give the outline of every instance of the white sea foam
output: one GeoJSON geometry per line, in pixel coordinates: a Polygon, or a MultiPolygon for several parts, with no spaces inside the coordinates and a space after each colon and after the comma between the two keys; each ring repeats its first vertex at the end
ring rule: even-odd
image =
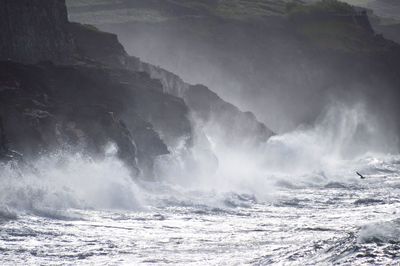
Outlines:
{"type": "MultiPolygon", "coordinates": [[[[275,189],[275,184],[285,182],[291,186],[303,185],[313,183],[324,186],[333,182],[354,182],[356,178],[355,171],[372,172],[365,166],[379,167],[377,163],[366,164],[366,160],[379,157],[385,157],[381,154],[387,151],[385,147],[390,146],[389,139],[385,137],[384,129],[380,128],[373,115],[369,114],[363,104],[357,104],[350,106],[334,102],[321,116],[314,125],[302,126],[296,130],[285,134],[273,136],[265,143],[258,147],[246,148],[242,146],[225,146],[221,136],[215,134],[211,136],[207,134],[207,124],[204,128],[204,132],[209,144],[205,145],[204,140],[195,144],[189,157],[181,151],[174,151],[157,162],[161,179],[191,189],[214,190],[224,192],[234,191],[238,193],[254,194],[259,198],[268,199],[273,193],[275,189]],[[214,165],[209,162],[215,162],[219,165],[214,172],[205,170],[213,169],[214,165]],[[211,150],[215,157],[207,153],[207,149],[211,150]],[[192,158],[201,158],[196,161],[192,158]]],[[[222,132],[215,129],[213,132],[222,132]]]]}
{"type": "MultiPolygon", "coordinates": [[[[370,119],[362,105],[348,107],[341,105],[334,105],[318,120],[314,126],[304,127],[289,133],[272,137],[269,141],[255,148],[242,148],[221,145],[217,135],[212,137],[203,134],[208,140],[208,147],[204,138],[196,142],[193,150],[188,150],[183,147],[178,148],[169,155],[159,159],[156,164],[160,182],[167,184],[166,194],[181,195],[183,201],[188,200],[200,203],[199,198],[189,196],[194,191],[211,195],[210,200],[215,199],[214,203],[210,202],[206,204],[219,206],[226,195],[252,195],[259,200],[270,200],[276,190],[276,185],[283,184],[287,187],[301,187],[315,185],[330,188],[335,181],[346,187],[346,182],[356,182],[355,171],[363,170],[376,173],[376,167],[397,172],[394,162],[384,163],[386,159],[378,160],[372,153],[380,133],[376,128],[374,121],[370,119]]],[[[47,213],[51,210],[74,208],[113,209],[126,209],[135,210],[147,204],[144,198],[152,198],[151,193],[158,195],[163,194],[162,189],[144,190],[137,185],[122,162],[116,158],[116,146],[111,144],[105,150],[105,159],[97,160],[78,154],[59,153],[40,157],[33,164],[38,171],[20,170],[12,164],[3,165],[0,175],[1,182],[0,191],[0,204],[16,210],[33,210],[37,213],[47,213]]]]}
{"type": "MultiPolygon", "coordinates": [[[[162,170],[157,182],[133,180],[123,163],[115,157],[116,147],[110,144],[105,151],[105,158],[96,160],[79,154],[61,153],[44,156],[32,162],[37,170],[21,169],[12,164],[2,165],[0,175],[0,238],[1,264],[38,264],[42,265],[65,264],[168,264],[191,265],[218,264],[297,264],[301,265],[350,264],[354,265],[377,264],[389,264],[398,261],[399,226],[396,211],[399,207],[399,187],[400,161],[398,156],[377,154],[368,138],[362,138],[369,152],[349,146],[356,140],[360,141],[357,128],[373,128],[366,115],[358,114],[363,108],[333,109],[314,126],[304,127],[290,133],[274,137],[264,145],[253,149],[240,149],[218,145],[218,139],[214,137],[212,146],[197,146],[192,151],[182,149],[160,159],[162,170]],[[217,158],[210,157],[210,147],[219,161],[216,172],[211,171],[217,158]],[[367,180],[360,180],[355,174],[356,169],[366,175],[367,180]]],[[[367,130],[372,137],[379,137],[378,131],[367,130]]]]}
{"type": "Polygon", "coordinates": [[[361,243],[400,243],[400,219],[396,219],[394,220],[374,223],[363,226],[359,234],[358,238],[358,242],[361,243]]]}
{"type": "Polygon", "coordinates": [[[133,181],[128,170],[123,163],[112,155],[100,160],[94,160],[79,154],[69,154],[61,153],[41,157],[33,163],[35,169],[26,168],[22,170],[12,163],[2,165],[0,176],[1,183],[0,190],[0,204],[10,209],[39,213],[48,215],[54,210],[61,210],[71,208],[119,209],[127,209],[134,210],[140,208],[140,191],[133,181]]]}

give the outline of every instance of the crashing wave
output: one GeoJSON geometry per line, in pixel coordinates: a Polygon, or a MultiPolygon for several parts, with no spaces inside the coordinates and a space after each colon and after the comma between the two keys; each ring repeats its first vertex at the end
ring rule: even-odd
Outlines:
{"type": "Polygon", "coordinates": [[[374,223],[366,225],[362,228],[359,234],[358,239],[358,243],[388,243],[393,244],[395,243],[400,244],[400,219],[396,219],[390,221],[374,223]]]}
{"type": "Polygon", "coordinates": [[[57,217],[61,218],[65,216],[60,211],[72,208],[81,209],[119,209],[136,210],[141,208],[139,189],[133,181],[128,170],[121,161],[112,156],[102,160],[95,160],[80,154],[70,154],[60,153],[41,157],[34,162],[35,169],[20,169],[11,164],[5,164],[1,165],[0,179],[1,183],[0,190],[0,204],[10,210],[20,212],[26,212],[42,216],[57,217]]]}

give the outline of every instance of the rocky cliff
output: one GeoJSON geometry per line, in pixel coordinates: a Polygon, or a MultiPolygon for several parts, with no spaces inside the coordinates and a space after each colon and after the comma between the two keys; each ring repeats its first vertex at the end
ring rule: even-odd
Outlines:
{"type": "MultiPolygon", "coordinates": [[[[114,145],[118,156],[130,167],[133,176],[153,177],[153,163],[158,156],[167,154],[178,147],[187,151],[188,157],[194,141],[194,129],[198,127],[190,119],[192,113],[203,112],[208,103],[185,97],[192,88],[174,74],[141,61],[137,58],[128,55],[114,34],[102,32],[92,26],[67,22],[65,1],[18,1],[0,0],[2,20],[0,36],[1,55],[0,60],[0,154],[2,159],[24,161],[32,159],[44,154],[62,151],[83,153],[93,157],[103,157],[109,148],[114,145]],[[188,107],[187,102],[196,103],[188,107]]],[[[241,111],[225,102],[207,89],[202,88],[214,101],[228,106],[225,113],[230,117],[243,116],[241,111]]],[[[253,116],[248,116],[250,123],[265,129],[253,116]]],[[[263,135],[263,141],[272,134],[267,130],[258,132],[263,135]]]]}
{"type": "Polygon", "coordinates": [[[150,4],[158,1],[119,1],[119,6],[114,9],[109,6],[105,8],[101,2],[85,0],[79,6],[70,1],[71,19],[93,23],[101,29],[117,33],[128,52],[140,56],[143,60],[168,69],[192,84],[202,83],[242,109],[253,111],[259,119],[278,132],[284,132],[295,128],[300,124],[313,122],[333,100],[352,102],[365,101],[369,111],[395,130],[399,129],[400,122],[397,117],[400,81],[400,46],[374,32],[370,24],[368,14],[361,9],[334,0],[312,1],[265,1],[261,0],[241,1],[162,1],[162,5],[150,4]],[[124,8],[132,11],[125,13],[117,12],[124,8]],[[138,15],[146,10],[146,18],[138,15]]]}
{"type": "MultiPolygon", "coordinates": [[[[73,34],[76,45],[81,54],[96,59],[107,66],[122,68],[132,71],[145,73],[153,79],[152,83],[158,83],[160,89],[159,92],[176,97],[177,101],[183,99],[189,110],[178,110],[170,113],[168,119],[162,116],[157,120],[157,114],[149,117],[156,130],[160,133],[165,141],[172,147],[176,147],[180,145],[183,138],[189,147],[192,141],[190,134],[182,135],[181,132],[190,132],[190,125],[181,122],[186,120],[184,117],[173,122],[173,117],[180,117],[176,114],[191,112],[196,117],[202,117],[201,124],[201,129],[206,125],[219,124],[219,139],[229,140],[232,146],[234,143],[242,145],[245,143],[256,145],[266,141],[274,133],[265,126],[259,122],[253,114],[243,112],[233,105],[225,101],[206,87],[204,86],[193,86],[185,82],[178,76],[173,73],[161,68],[142,61],[136,57],[128,55],[118,41],[115,35],[108,33],[102,32],[91,26],[71,23],[70,28],[73,34]],[[237,121],[236,135],[232,133],[232,129],[230,125],[221,119],[221,113],[222,109],[227,122],[228,121],[237,121]],[[261,129],[265,130],[242,130],[248,127],[261,129]],[[199,90],[198,94],[193,93],[194,90],[199,90]],[[198,95],[199,99],[194,98],[193,95],[198,95]],[[209,114],[206,116],[202,115],[205,113],[209,114]],[[200,97],[205,94],[207,97],[200,97]],[[253,140],[259,140],[258,143],[253,140]]],[[[142,81],[143,86],[153,87],[157,87],[147,81],[142,81]]],[[[207,130],[206,134],[213,135],[213,131],[207,130]]],[[[121,77],[118,77],[119,80],[125,80],[121,77]]],[[[196,123],[195,119],[191,123],[196,123]]],[[[199,125],[194,125],[198,128],[199,125]]]]}
{"type": "Polygon", "coordinates": [[[131,71],[120,68],[120,58],[115,53],[124,51],[114,35],[98,32],[90,35],[91,31],[78,30],[86,26],[71,24],[67,21],[65,1],[44,2],[39,0],[22,2],[8,1],[0,1],[1,6],[6,13],[2,17],[8,24],[2,24],[5,30],[1,32],[3,59],[9,60],[0,62],[0,106],[2,145],[2,157],[8,159],[19,158],[23,155],[24,160],[35,158],[41,154],[62,150],[82,152],[91,156],[104,156],[105,148],[113,143],[117,148],[119,157],[131,168],[133,175],[151,176],[153,160],[160,155],[170,153],[165,143],[183,137],[190,139],[191,133],[191,126],[187,117],[188,111],[183,101],[172,96],[162,93],[162,84],[143,72],[131,71]],[[91,44],[92,38],[99,41],[96,50],[87,49],[91,44]]]}
{"type": "Polygon", "coordinates": [[[68,24],[67,11],[64,0],[44,1],[18,0],[19,1],[9,0],[2,0],[0,3],[0,60],[13,60],[31,63],[42,61],[66,62],[70,61],[74,55],[74,45],[71,37],[66,28],[68,24]]]}

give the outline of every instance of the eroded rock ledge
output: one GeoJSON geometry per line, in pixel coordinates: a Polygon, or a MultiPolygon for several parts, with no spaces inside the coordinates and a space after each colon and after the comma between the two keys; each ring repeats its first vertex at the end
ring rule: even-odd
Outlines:
{"type": "Polygon", "coordinates": [[[201,124],[207,124],[207,117],[217,117],[217,122],[228,133],[231,128],[222,122],[222,118],[237,119],[238,123],[247,122],[242,126],[258,129],[240,132],[243,139],[250,138],[255,133],[259,134],[259,141],[265,141],[272,133],[253,116],[242,112],[203,86],[191,86],[172,73],[143,62],[127,54],[115,35],[99,31],[91,26],[68,22],[64,0],[51,1],[27,0],[20,1],[0,0],[2,22],[0,28],[0,82],[0,107],[2,146],[0,153],[6,155],[13,151],[23,154],[25,159],[34,158],[38,155],[63,149],[74,152],[78,151],[100,157],[104,156],[104,148],[112,142],[118,147],[118,155],[130,168],[134,176],[152,177],[154,159],[161,155],[167,154],[178,146],[189,150],[193,144],[194,128],[198,128],[189,117],[202,117],[201,124]],[[190,91],[195,91],[208,96],[197,99],[196,94],[190,91]]]}

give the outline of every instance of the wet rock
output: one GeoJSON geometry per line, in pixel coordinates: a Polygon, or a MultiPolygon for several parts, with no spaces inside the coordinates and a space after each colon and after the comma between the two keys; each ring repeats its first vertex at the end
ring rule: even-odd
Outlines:
{"type": "MultiPolygon", "coordinates": [[[[158,76],[152,76],[138,59],[129,56],[119,42],[116,35],[100,31],[92,26],[70,23],[69,28],[70,32],[74,39],[76,44],[79,56],[79,62],[85,66],[98,67],[98,63],[102,65],[102,70],[105,74],[108,80],[104,80],[96,71],[85,71],[96,79],[100,78],[106,83],[117,83],[126,90],[129,90],[132,95],[131,102],[126,104],[134,106],[130,110],[128,107],[123,115],[131,117],[138,115],[153,127],[167,145],[173,149],[184,141],[189,148],[192,136],[192,126],[188,118],[189,110],[183,100],[177,95],[172,95],[165,90],[163,80],[158,76]]],[[[128,119],[125,120],[128,126],[132,126],[128,119]]],[[[115,97],[115,95],[109,95],[108,100],[115,97]]]]}
{"type": "MultiPolygon", "coordinates": [[[[68,1],[70,8],[70,16],[73,20],[93,23],[101,29],[117,33],[123,44],[127,45],[128,51],[160,65],[177,74],[185,80],[190,80],[195,83],[203,82],[222,96],[226,95],[246,108],[251,108],[259,120],[265,122],[269,127],[282,132],[295,129],[300,124],[308,124],[314,122],[325,108],[332,103],[332,99],[352,104],[361,100],[365,102],[371,114],[377,114],[382,122],[378,127],[385,128],[385,132],[394,131],[392,138],[397,137],[400,127],[398,102],[400,81],[399,77],[400,45],[386,39],[398,40],[399,25],[386,25],[379,28],[375,27],[376,33],[371,29],[368,14],[341,1],[295,1],[293,10],[286,1],[241,1],[216,1],[216,5],[205,2],[201,5],[211,12],[198,14],[199,5],[188,5],[186,1],[157,1],[171,6],[167,9],[161,5],[152,5],[150,1],[145,1],[139,9],[167,15],[162,20],[157,17],[119,16],[117,11],[108,5],[93,5],[91,1],[81,0],[87,4],[83,7],[72,0],[68,1]],[[174,13],[176,6],[186,7],[183,15],[174,13]],[[100,11],[106,16],[116,18],[112,22],[96,15],[100,11]],[[262,7],[254,9],[258,2],[262,7]],[[383,37],[375,34],[379,32],[383,33],[383,37]],[[309,6],[300,2],[310,2],[309,6]],[[221,11],[231,10],[226,13],[221,11]]],[[[165,74],[153,66],[151,76],[159,75],[161,79],[165,74]]],[[[177,79],[165,78],[163,83],[167,89],[177,79]]],[[[131,3],[123,2],[120,7],[129,8],[131,3]]],[[[169,91],[176,93],[172,86],[169,91]]]]}
{"type": "Polygon", "coordinates": [[[233,105],[221,99],[218,95],[202,85],[189,86],[191,87],[184,93],[184,98],[193,113],[203,126],[208,134],[211,136],[216,137],[228,146],[247,147],[253,147],[265,142],[271,137],[274,133],[263,124],[257,121],[253,113],[247,112],[243,112],[233,105]]]}
{"type": "MultiPolygon", "coordinates": [[[[193,129],[196,127],[201,129],[204,125],[194,125],[195,121],[188,121],[188,114],[202,118],[201,124],[217,124],[223,139],[227,140],[229,144],[259,145],[261,142],[265,142],[273,133],[264,124],[260,123],[251,112],[243,112],[233,105],[222,100],[218,95],[202,85],[193,86],[184,82],[180,77],[162,68],[143,62],[139,58],[128,55],[120,44],[116,35],[102,32],[90,26],[73,23],[70,27],[78,48],[82,53],[83,57],[95,58],[107,66],[123,68],[130,71],[113,71],[113,78],[126,85],[140,87],[149,91],[157,91],[163,93],[162,96],[155,92],[150,92],[153,94],[149,99],[148,94],[137,95],[138,100],[145,109],[140,112],[144,119],[152,124],[165,142],[172,148],[179,146],[183,140],[189,148],[193,142],[193,129]],[[145,76],[139,83],[132,80],[132,74],[130,70],[145,76]],[[159,103],[161,102],[165,107],[162,111],[159,103]],[[159,110],[155,114],[153,110],[159,110]]],[[[206,132],[212,135],[218,132],[206,132]]]]}
{"type": "Polygon", "coordinates": [[[94,62],[102,63],[103,64],[114,67],[119,67],[124,64],[125,57],[128,57],[123,47],[119,42],[116,35],[111,33],[100,31],[93,26],[89,25],[84,25],[77,23],[68,23],[68,31],[73,38],[76,46],[76,50],[78,57],[94,62]]]}
{"type": "MultiPolygon", "coordinates": [[[[27,1],[0,0],[2,8],[0,12],[0,61],[0,78],[0,113],[4,121],[4,129],[10,149],[22,154],[27,159],[36,157],[41,154],[61,149],[86,153],[92,156],[104,156],[104,149],[111,142],[117,146],[118,156],[130,166],[135,175],[152,176],[154,161],[158,156],[168,154],[171,149],[183,148],[187,150],[192,147],[194,139],[194,128],[200,128],[189,120],[193,114],[201,116],[209,111],[207,99],[202,99],[195,105],[188,92],[191,87],[174,74],[142,62],[137,58],[129,57],[115,35],[102,32],[91,26],[68,22],[64,0],[45,2],[37,0],[27,1]]],[[[217,95],[210,92],[214,105],[210,116],[222,112],[224,117],[219,116],[217,123],[226,118],[237,121],[238,127],[248,119],[252,125],[247,135],[254,133],[254,127],[261,133],[268,133],[260,139],[268,138],[269,132],[251,114],[240,112],[237,108],[222,101],[217,95]]],[[[228,133],[230,125],[221,123],[221,127],[228,133]]]]}

